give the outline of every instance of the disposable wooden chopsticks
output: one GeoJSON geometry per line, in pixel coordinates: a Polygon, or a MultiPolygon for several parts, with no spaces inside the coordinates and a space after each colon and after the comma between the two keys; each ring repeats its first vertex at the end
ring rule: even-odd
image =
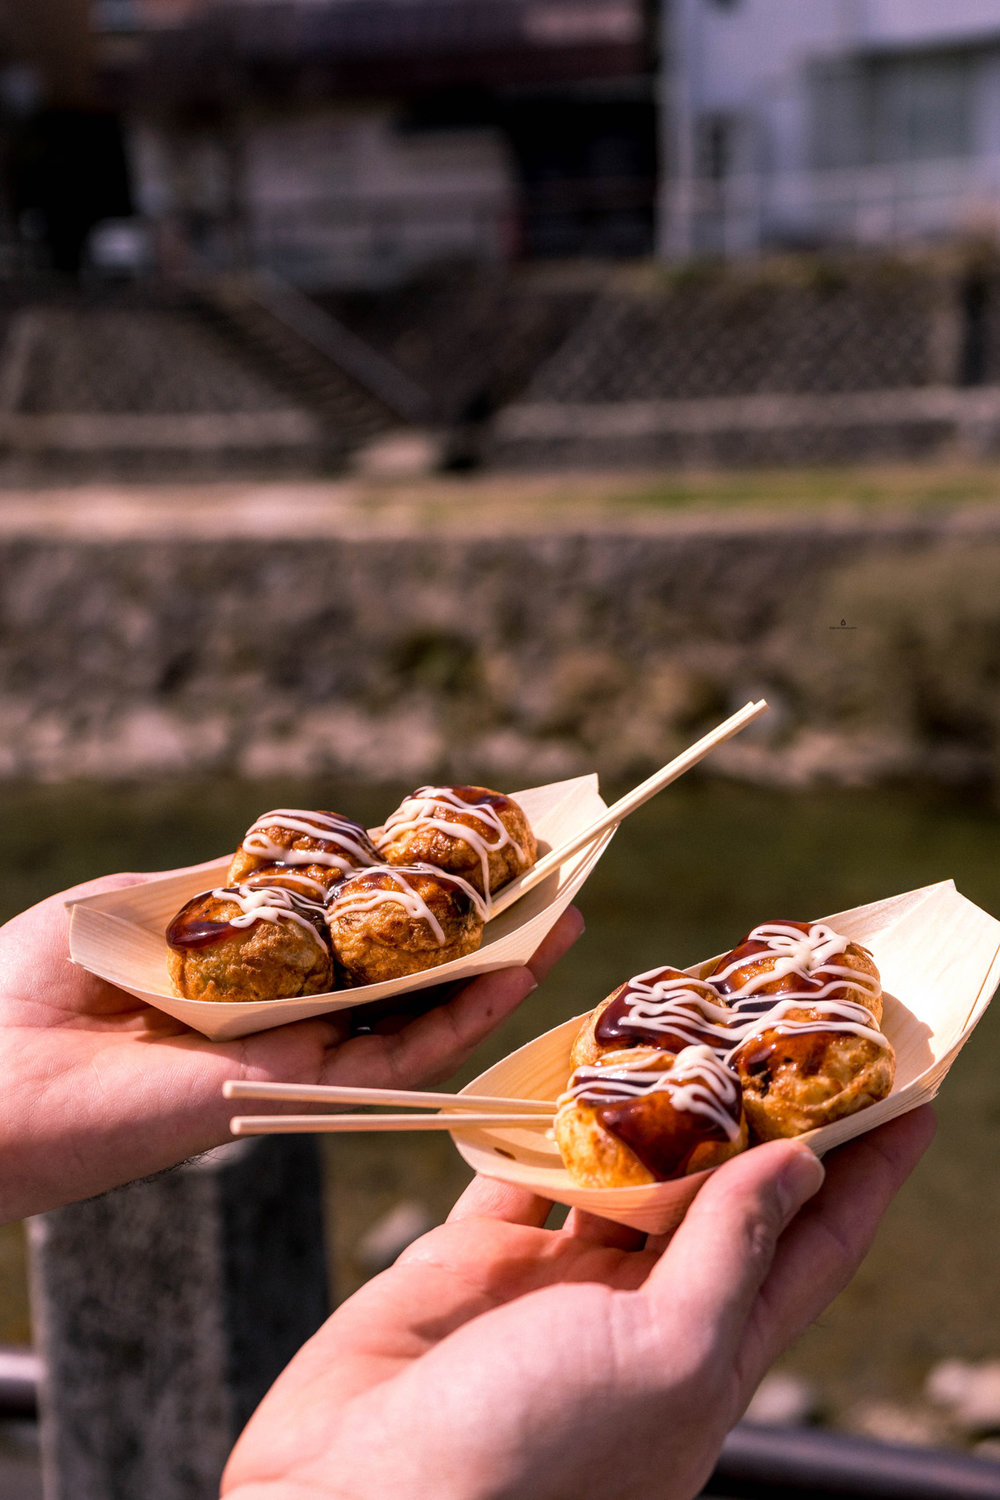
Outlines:
{"type": "Polygon", "coordinates": [[[427,1115],[392,1114],[375,1115],[238,1116],[229,1121],[233,1135],[248,1135],[316,1132],[321,1133],[413,1131],[436,1131],[492,1125],[517,1126],[523,1128],[548,1128],[554,1113],[470,1112],[445,1112],[427,1115]]]}
{"type": "Polygon", "coordinates": [[[514,1124],[530,1128],[547,1128],[556,1110],[553,1102],[471,1095],[330,1085],[306,1085],[229,1080],[222,1085],[225,1098],[259,1098],[285,1102],[352,1103],[370,1105],[397,1105],[437,1110],[435,1114],[363,1114],[236,1116],[229,1122],[233,1135],[312,1132],[321,1133],[442,1130],[479,1125],[514,1124]]]}
{"type": "Polygon", "coordinates": [[[337,1104],[389,1105],[441,1109],[513,1112],[539,1111],[550,1116],[554,1111],[554,1103],[547,1101],[423,1091],[353,1086],[292,1084],[277,1082],[257,1082],[250,1080],[228,1080],[223,1085],[222,1091],[225,1098],[256,1098],[290,1102],[307,1102],[337,1104]]]}
{"type": "Polygon", "coordinates": [[[616,825],[664,787],[680,776],[717,746],[740,731],[767,709],[766,699],[749,703],[692,745],[613,804],[591,824],[544,856],[522,875],[507,885],[491,904],[490,916],[495,917],[528,891],[557,870],[564,861],[602,833],[616,825]]]}

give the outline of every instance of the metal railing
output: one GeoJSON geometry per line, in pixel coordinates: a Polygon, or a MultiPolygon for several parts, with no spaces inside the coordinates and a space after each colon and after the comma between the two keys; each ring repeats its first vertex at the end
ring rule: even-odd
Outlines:
{"type": "Polygon", "coordinates": [[[404,6],[380,0],[308,0],[262,0],[251,6],[228,0],[216,0],[211,12],[229,28],[237,48],[273,54],[277,45],[296,53],[330,50],[341,57],[409,53],[418,55],[437,50],[472,52],[512,47],[635,44],[644,36],[646,24],[640,0],[575,0],[571,7],[547,0],[425,0],[404,6]]]}
{"type": "Polygon", "coordinates": [[[787,1429],[739,1424],[728,1437],[711,1480],[702,1494],[734,1500],[851,1500],[1000,1500],[1000,1463],[958,1452],[887,1444],[833,1432],[811,1429],[787,1429]]]}
{"type": "MultiPolygon", "coordinates": [[[[890,1445],[817,1429],[787,1429],[741,1424],[730,1433],[712,1477],[702,1493],[704,1497],[723,1497],[727,1500],[822,1500],[823,1496],[851,1500],[996,1500],[1000,1493],[1000,1463],[956,1452],[890,1445]]],[[[0,1348],[0,1419],[37,1417],[41,1360],[33,1350],[0,1348]]]]}
{"type": "Polygon", "coordinates": [[[1000,222],[1000,158],[959,158],[807,171],[742,172],[719,179],[679,178],[665,186],[667,248],[675,255],[707,251],[732,256],[753,253],[770,244],[813,240],[867,246],[964,232],[970,225],[1000,222]]]}
{"type": "Polygon", "coordinates": [[[0,1347],[0,1419],[21,1418],[34,1419],[38,1414],[38,1392],[42,1371],[41,1359],[34,1350],[14,1347],[0,1347]]]}
{"type": "Polygon", "coordinates": [[[399,193],[368,197],[356,196],[256,204],[252,214],[251,240],[253,261],[300,285],[378,285],[440,261],[459,260],[504,262],[516,246],[516,207],[506,194],[456,190],[445,193],[399,193]]]}

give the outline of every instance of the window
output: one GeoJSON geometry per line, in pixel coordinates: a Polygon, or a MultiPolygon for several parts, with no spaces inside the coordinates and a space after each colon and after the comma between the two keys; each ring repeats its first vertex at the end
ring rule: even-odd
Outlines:
{"type": "Polygon", "coordinates": [[[872,127],[873,159],[881,162],[930,160],[971,154],[971,59],[970,55],[930,56],[880,63],[872,69],[872,127]]]}
{"type": "Polygon", "coordinates": [[[844,167],[953,158],[972,154],[972,109],[975,57],[971,52],[944,52],[901,57],[839,60],[814,67],[809,78],[812,107],[812,160],[818,168],[844,167]]]}
{"type": "Polygon", "coordinates": [[[699,122],[698,135],[699,176],[712,182],[722,182],[734,169],[735,128],[736,122],[733,116],[725,113],[713,113],[704,116],[699,122]]]}

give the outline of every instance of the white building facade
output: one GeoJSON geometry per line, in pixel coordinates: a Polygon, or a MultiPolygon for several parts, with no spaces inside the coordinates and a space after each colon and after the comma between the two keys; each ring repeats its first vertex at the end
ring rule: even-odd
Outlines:
{"type": "Polygon", "coordinates": [[[666,0],[662,112],[665,170],[661,194],[660,249],[669,259],[696,254],[743,255],[769,248],[893,244],[996,232],[1000,229],[1000,0],[671,0],[666,0]]]}

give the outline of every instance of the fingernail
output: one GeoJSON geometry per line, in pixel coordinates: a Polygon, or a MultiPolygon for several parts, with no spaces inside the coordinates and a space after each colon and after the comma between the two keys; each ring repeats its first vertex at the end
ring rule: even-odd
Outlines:
{"type": "Polygon", "coordinates": [[[539,981],[532,976],[530,970],[525,970],[528,977],[523,989],[522,1001],[527,998],[539,988],[539,981]]]}
{"type": "Polygon", "coordinates": [[[807,1146],[799,1146],[781,1170],[778,1186],[779,1196],[786,1221],[811,1197],[818,1191],[825,1177],[825,1170],[822,1163],[807,1146]]]}
{"type": "Polygon", "coordinates": [[[567,922],[572,921],[576,929],[576,936],[578,937],[584,933],[586,929],[586,923],[582,912],[576,906],[571,906],[566,909],[565,918],[567,922]]]}

